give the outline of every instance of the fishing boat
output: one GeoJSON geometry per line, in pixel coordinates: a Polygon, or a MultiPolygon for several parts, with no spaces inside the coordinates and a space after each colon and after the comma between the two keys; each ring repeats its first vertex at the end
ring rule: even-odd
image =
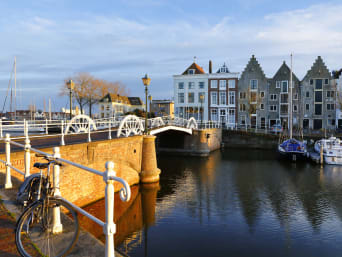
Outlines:
{"type": "Polygon", "coordinates": [[[331,137],[327,139],[322,139],[315,142],[314,149],[319,155],[323,150],[323,159],[325,163],[330,164],[342,165],[342,143],[340,139],[335,137],[331,137]]]}
{"type": "Polygon", "coordinates": [[[285,140],[278,145],[278,149],[277,149],[280,157],[288,159],[292,161],[295,161],[305,159],[307,156],[307,146],[305,141],[301,141],[293,138],[293,131],[292,124],[293,120],[292,115],[292,90],[293,84],[292,69],[292,55],[291,53],[291,58],[290,79],[290,83],[289,104],[290,108],[289,109],[289,138],[285,140]]]}

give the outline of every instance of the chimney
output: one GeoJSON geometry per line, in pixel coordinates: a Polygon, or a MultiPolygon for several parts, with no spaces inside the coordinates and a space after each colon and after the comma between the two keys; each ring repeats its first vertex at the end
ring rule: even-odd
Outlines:
{"type": "Polygon", "coordinates": [[[209,74],[213,73],[212,72],[212,62],[213,61],[209,60],[209,74]]]}

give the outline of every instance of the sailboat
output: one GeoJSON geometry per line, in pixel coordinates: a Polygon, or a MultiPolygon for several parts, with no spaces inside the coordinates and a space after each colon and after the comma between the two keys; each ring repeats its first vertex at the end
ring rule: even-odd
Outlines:
{"type": "Polygon", "coordinates": [[[281,157],[289,159],[292,161],[296,161],[301,159],[305,159],[307,156],[307,149],[306,142],[298,140],[294,138],[293,137],[293,128],[292,124],[293,120],[292,113],[293,109],[292,100],[292,89],[293,85],[292,66],[292,55],[291,53],[291,58],[290,79],[290,84],[289,105],[289,138],[278,145],[278,152],[281,157]]]}

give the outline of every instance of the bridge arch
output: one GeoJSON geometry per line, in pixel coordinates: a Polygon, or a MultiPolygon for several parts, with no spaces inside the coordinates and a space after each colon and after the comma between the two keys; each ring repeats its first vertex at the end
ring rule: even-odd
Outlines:
{"type": "Polygon", "coordinates": [[[89,131],[97,130],[97,128],[95,122],[87,115],[81,114],[72,118],[68,123],[66,127],[64,132],[65,134],[76,133],[84,133],[89,131]]]}
{"type": "Polygon", "coordinates": [[[136,135],[142,135],[144,130],[144,127],[142,122],[140,118],[134,115],[127,115],[120,123],[117,133],[117,137],[123,136],[126,137],[130,136],[131,134],[136,135]]]}

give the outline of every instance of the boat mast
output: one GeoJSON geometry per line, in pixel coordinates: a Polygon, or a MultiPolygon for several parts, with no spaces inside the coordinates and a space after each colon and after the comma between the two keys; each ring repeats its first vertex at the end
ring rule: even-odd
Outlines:
{"type": "Polygon", "coordinates": [[[14,93],[14,120],[16,120],[16,58],[15,56],[14,63],[14,80],[15,84],[14,93]]]}
{"type": "Polygon", "coordinates": [[[51,100],[49,97],[49,119],[51,122],[51,100]]]}
{"type": "Polygon", "coordinates": [[[290,72],[290,87],[289,102],[290,102],[289,111],[290,115],[289,120],[290,136],[291,139],[293,135],[292,134],[292,86],[293,82],[292,79],[293,81],[292,74],[292,55],[291,53],[291,57],[290,72]]]}

